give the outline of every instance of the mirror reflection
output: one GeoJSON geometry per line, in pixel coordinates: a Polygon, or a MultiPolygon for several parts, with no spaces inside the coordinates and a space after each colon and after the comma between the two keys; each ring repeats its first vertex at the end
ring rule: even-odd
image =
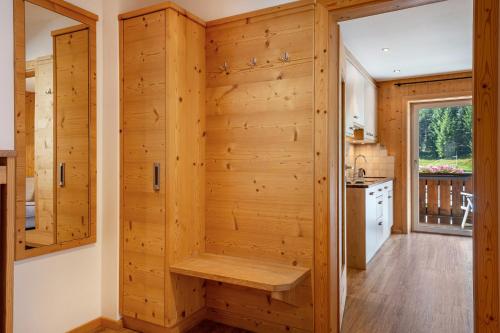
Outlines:
{"type": "Polygon", "coordinates": [[[89,233],[89,28],[77,21],[25,1],[26,90],[25,97],[25,178],[25,211],[26,249],[39,247],[88,237],[89,233]]]}

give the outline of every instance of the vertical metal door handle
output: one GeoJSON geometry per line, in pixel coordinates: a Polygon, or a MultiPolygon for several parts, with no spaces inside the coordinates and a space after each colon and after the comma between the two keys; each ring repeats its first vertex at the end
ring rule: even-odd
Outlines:
{"type": "Polygon", "coordinates": [[[65,163],[63,162],[61,163],[59,163],[59,185],[60,187],[64,187],[65,185],[65,163]]]}
{"type": "Polygon", "coordinates": [[[154,163],[153,176],[153,190],[155,191],[159,191],[160,189],[160,163],[154,163]]]}

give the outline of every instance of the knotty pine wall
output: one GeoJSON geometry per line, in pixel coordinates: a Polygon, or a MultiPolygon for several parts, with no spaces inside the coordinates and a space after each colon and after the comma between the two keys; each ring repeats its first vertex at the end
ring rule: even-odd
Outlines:
{"type": "Polygon", "coordinates": [[[377,83],[378,89],[378,125],[379,141],[387,148],[389,155],[395,156],[394,211],[394,221],[393,232],[406,233],[411,231],[410,207],[408,203],[411,199],[411,186],[409,182],[410,174],[408,160],[408,153],[410,155],[408,102],[412,101],[451,97],[472,96],[473,78],[406,85],[398,87],[394,83],[403,83],[432,80],[468,77],[473,75],[469,72],[461,73],[413,78],[402,80],[381,82],[377,83]]]}
{"type": "MultiPolygon", "coordinates": [[[[285,264],[312,267],[313,251],[313,37],[314,13],[311,4],[301,7],[264,15],[242,16],[235,20],[209,24],[207,31],[207,105],[206,180],[206,252],[238,256],[285,264]],[[278,59],[287,50],[291,61],[283,62],[278,59]],[[254,68],[249,64],[252,57],[256,58],[257,64],[254,68]],[[225,62],[230,66],[226,71],[220,68],[225,62]]],[[[269,293],[207,281],[207,304],[209,315],[212,319],[258,332],[312,332],[312,288],[309,280],[296,289],[297,307],[270,298],[269,293]]]]}

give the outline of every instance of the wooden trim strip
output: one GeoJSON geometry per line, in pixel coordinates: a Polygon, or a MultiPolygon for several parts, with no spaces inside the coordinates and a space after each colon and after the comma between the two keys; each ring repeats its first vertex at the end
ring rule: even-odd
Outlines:
{"type": "Polygon", "coordinates": [[[337,317],[338,301],[334,299],[338,297],[337,286],[331,283],[335,278],[337,263],[335,247],[330,245],[338,243],[330,240],[336,236],[336,229],[332,230],[331,225],[336,225],[336,215],[330,215],[330,177],[333,177],[333,183],[337,184],[337,177],[329,172],[330,145],[329,140],[330,135],[334,137],[330,123],[337,112],[329,103],[329,78],[330,74],[329,59],[329,14],[327,8],[317,3],[315,12],[314,23],[314,247],[313,286],[314,332],[331,332],[331,327],[336,327],[336,323],[332,321],[332,313],[337,317]]]}
{"type": "Polygon", "coordinates": [[[294,2],[276,6],[253,11],[228,17],[223,18],[210,21],[209,20],[206,24],[207,27],[212,27],[233,22],[257,17],[276,13],[298,8],[305,7],[304,10],[308,9],[312,9],[315,1],[311,0],[302,0],[294,2]]]}
{"type": "Polygon", "coordinates": [[[330,11],[336,11],[335,16],[337,21],[343,21],[363,17],[396,11],[416,7],[434,3],[446,1],[447,0],[316,0],[329,8],[330,11]]]}
{"type": "Polygon", "coordinates": [[[56,30],[52,31],[51,33],[52,37],[53,37],[69,33],[71,33],[87,29],[89,29],[89,26],[85,24],[81,24],[77,25],[69,27],[56,30]]]}
{"type": "Polygon", "coordinates": [[[24,0],[26,1],[44,8],[46,9],[87,24],[95,24],[100,18],[95,14],[82,8],[62,0],[24,0]]]}
{"type": "Polygon", "coordinates": [[[15,157],[16,155],[16,151],[14,150],[0,150],[0,157],[15,157]]]}
{"type": "Polygon", "coordinates": [[[440,82],[457,80],[470,79],[473,77],[471,76],[462,76],[464,77],[449,78],[437,79],[431,80],[413,81],[415,82],[394,83],[394,85],[399,87],[407,85],[422,84],[427,83],[440,82]]]}
{"type": "Polygon", "coordinates": [[[82,325],[68,331],[66,333],[88,333],[95,332],[100,329],[106,328],[115,330],[119,330],[123,328],[123,324],[122,320],[115,320],[108,318],[104,317],[100,317],[90,321],[82,325]]]}
{"type": "Polygon", "coordinates": [[[169,1],[162,3],[142,8],[124,13],[118,15],[118,20],[123,20],[132,18],[154,12],[163,10],[170,9],[177,11],[181,15],[182,15],[196,23],[200,24],[201,26],[206,27],[206,22],[202,19],[176,4],[172,2],[169,1]]]}
{"type": "Polygon", "coordinates": [[[5,185],[7,182],[7,167],[5,166],[0,166],[0,185],[5,185]]]}
{"type": "Polygon", "coordinates": [[[14,266],[14,257],[15,247],[14,243],[15,217],[15,157],[11,156],[9,157],[2,157],[0,160],[0,188],[0,237],[2,237],[0,243],[2,247],[0,250],[2,254],[0,263],[3,276],[1,279],[0,293],[3,298],[0,304],[0,332],[13,333],[13,290],[14,276],[13,272],[14,266]]]}
{"type": "Polygon", "coordinates": [[[475,206],[474,213],[474,225],[473,229],[474,241],[473,261],[474,265],[474,320],[475,332],[499,332],[500,328],[499,321],[499,233],[498,216],[499,212],[498,201],[498,154],[497,145],[498,141],[499,81],[499,4],[498,0],[474,0],[474,134],[474,173],[479,176],[474,177],[475,206]]]}

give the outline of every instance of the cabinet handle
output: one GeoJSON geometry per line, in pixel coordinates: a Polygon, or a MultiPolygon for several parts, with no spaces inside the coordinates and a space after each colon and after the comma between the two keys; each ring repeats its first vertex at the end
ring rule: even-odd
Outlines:
{"type": "Polygon", "coordinates": [[[388,196],[389,199],[393,198],[391,197],[393,196],[388,196]]]}
{"type": "Polygon", "coordinates": [[[377,190],[380,192],[383,190],[381,188],[377,190]]]}
{"type": "Polygon", "coordinates": [[[352,118],[357,119],[358,119],[358,115],[357,117],[356,115],[352,118]]]}
{"type": "Polygon", "coordinates": [[[383,204],[383,201],[379,201],[378,203],[379,205],[383,204]]]}
{"type": "Polygon", "coordinates": [[[388,187],[386,186],[384,186],[384,189],[388,189],[388,187]]]}
{"type": "Polygon", "coordinates": [[[59,187],[64,187],[65,185],[65,163],[63,162],[61,163],[59,163],[59,179],[58,183],[59,187]]]}
{"type": "Polygon", "coordinates": [[[374,195],[374,192],[370,192],[369,195],[374,195]]]}
{"type": "Polygon", "coordinates": [[[381,222],[378,223],[379,226],[382,226],[383,224],[382,220],[381,222]]]}
{"type": "Polygon", "coordinates": [[[153,190],[155,191],[159,191],[160,189],[160,163],[154,163],[153,174],[153,190]]]}

